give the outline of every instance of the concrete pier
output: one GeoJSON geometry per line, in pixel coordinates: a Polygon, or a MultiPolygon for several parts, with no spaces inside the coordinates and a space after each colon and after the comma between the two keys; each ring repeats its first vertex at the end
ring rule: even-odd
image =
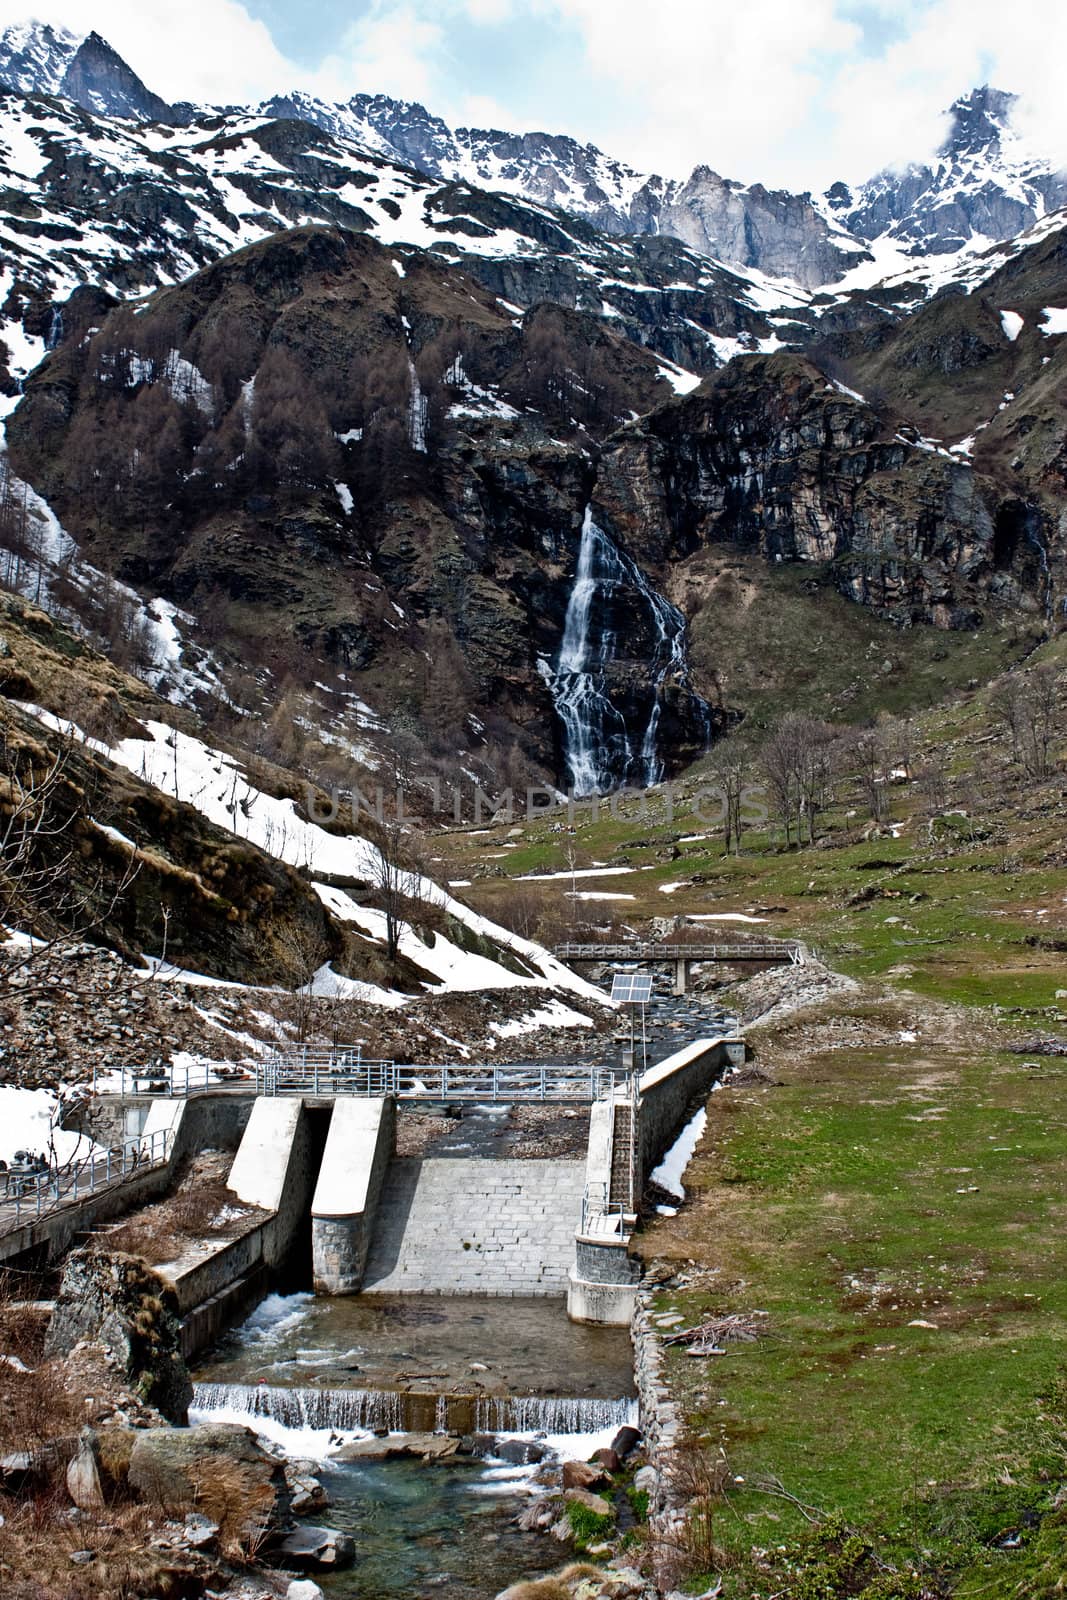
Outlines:
{"type": "Polygon", "coordinates": [[[333,1108],[327,1140],[311,1208],[314,1289],[320,1294],[356,1294],[361,1288],[379,1201],[395,1142],[395,1101],[388,1099],[338,1099],[333,1108]]]}

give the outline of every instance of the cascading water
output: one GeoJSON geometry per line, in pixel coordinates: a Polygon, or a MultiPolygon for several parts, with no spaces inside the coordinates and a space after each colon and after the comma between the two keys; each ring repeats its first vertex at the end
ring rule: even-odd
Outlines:
{"type": "Polygon", "coordinates": [[[224,1412],[266,1418],[294,1429],[330,1429],[340,1431],[400,1432],[418,1425],[420,1418],[411,1412],[432,1412],[434,1431],[445,1432],[458,1425],[474,1425],[479,1431],[547,1433],[551,1435],[584,1434],[621,1426],[633,1419],[634,1401],[624,1398],[537,1396],[500,1396],[424,1395],[388,1390],[306,1388],[206,1382],[194,1385],[193,1410],[201,1413],[224,1412]]]}
{"type": "Polygon", "coordinates": [[[401,1431],[404,1427],[402,1395],[392,1390],[326,1389],[216,1383],[198,1383],[194,1386],[193,1409],[204,1412],[227,1411],[268,1418],[293,1428],[382,1431],[401,1431]]]}
{"type": "MultiPolygon", "coordinates": [[[[562,727],[564,752],[571,792],[578,797],[599,793],[630,783],[646,787],[662,780],[665,768],[659,746],[663,686],[669,678],[687,688],[688,668],[685,647],[685,619],[677,608],[651,588],[632,559],[619,550],[593,519],[591,506],[586,506],[577,566],[565,617],[564,632],[555,668],[544,671],[562,727]],[[626,698],[633,702],[630,722],[608,692],[607,668],[620,660],[616,619],[627,608],[636,613],[640,633],[649,635],[648,655],[641,663],[643,684],[626,698]]],[[[705,742],[710,726],[706,704],[693,694],[692,701],[704,720],[705,742]]]]}
{"type": "Polygon", "coordinates": [[[540,1467],[458,1449],[444,1469],[395,1456],[406,1447],[397,1439],[348,1451],[368,1434],[451,1434],[458,1441],[471,1435],[541,1434],[552,1461],[583,1460],[610,1444],[619,1426],[635,1421],[631,1349],[625,1329],[587,1327],[567,1322],[561,1302],[550,1298],[493,1300],[458,1297],[315,1297],[270,1295],[208,1358],[197,1374],[190,1421],[244,1424],[292,1460],[321,1462],[330,1494],[329,1524],[352,1536],[360,1554],[348,1571],[320,1575],[321,1587],[335,1600],[404,1600],[440,1592],[455,1600],[490,1600],[511,1583],[541,1575],[552,1560],[542,1535],[515,1526],[540,1467]],[[477,1389],[470,1376],[475,1357],[494,1392],[477,1389]]]}

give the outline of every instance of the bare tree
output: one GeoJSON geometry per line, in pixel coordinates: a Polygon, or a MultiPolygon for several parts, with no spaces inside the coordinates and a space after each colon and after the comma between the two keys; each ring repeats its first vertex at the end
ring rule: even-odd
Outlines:
{"type": "Polygon", "coordinates": [[[849,749],[849,759],[864,795],[872,821],[878,824],[883,823],[888,811],[888,779],[892,764],[892,753],[880,728],[860,729],[853,737],[849,749]]]}
{"type": "Polygon", "coordinates": [[[744,739],[734,736],[722,740],[714,749],[711,760],[712,773],[720,786],[723,805],[724,844],[727,853],[740,854],[743,841],[743,807],[745,792],[758,766],[751,745],[744,739]]]}
{"type": "Polygon", "coordinates": [[[1052,746],[1059,728],[1059,690],[1061,674],[1051,663],[1043,663],[1024,675],[1008,674],[991,696],[991,706],[1011,735],[1013,758],[1030,778],[1040,781],[1050,776],[1052,746]]]}
{"type": "Polygon", "coordinates": [[[789,714],[781,719],[770,732],[761,751],[760,764],[770,789],[776,812],[783,826],[787,847],[795,840],[798,846],[815,841],[819,816],[831,802],[835,765],[836,734],[828,724],[803,715],[789,714]]]}
{"type": "Polygon", "coordinates": [[[293,1006],[292,1015],[297,1040],[302,1043],[307,1041],[313,1034],[321,1005],[315,986],[315,978],[322,964],[323,946],[321,938],[309,927],[293,923],[284,926],[279,932],[279,946],[292,987],[293,1006]]]}
{"type": "Polygon", "coordinates": [[[416,926],[423,910],[432,902],[433,886],[423,873],[420,853],[414,835],[403,817],[402,788],[398,782],[396,790],[397,804],[395,813],[382,819],[374,829],[373,842],[377,850],[370,868],[379,909],[384,913],[387,957],[391,963],[397,960],[404,926],[416,926]]]}
{"type": "Polygon", "coordinates": [[[0,984],[10,985],[12,978],[60,943],[86,939],[103,927],[139,872],[139,862],[131,849],[116,880],[110,881],[103,868],[87,871],[78,840],[78,824],[89,816],[87,788],[72,772],[74,741],[64,736],[53,750],[28,738],[17,742],[8,726],[0,726],[0,924],[24,934],[24,948],[0,968],[0,984]]]}

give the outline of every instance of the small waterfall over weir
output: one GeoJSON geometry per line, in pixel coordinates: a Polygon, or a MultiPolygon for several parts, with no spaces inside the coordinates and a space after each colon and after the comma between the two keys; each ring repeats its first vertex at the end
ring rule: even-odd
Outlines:
{"type": "Polygon", "coordinates": [[[624,1425],[632,1420],[635,1402],[628,1399],[470,1395],[388,1390],[294,1388],[256,1384],[197,1383],[194,1388],[193,1409],[202,1413],[227,1412],[271,1419],[291,1428],[334,1429],[339,1431],[540,1432],[554,1435],[587,1433],[624,1425]]]}
{"type": "MultiPolygon", "coordinates": [[[[618,548],[593,519],[591,506],[586,506],[577,566],[565,618],[564,631],[555,669],[543,668],[561,724],[569,787],[575,796],[589,796],[629,784],[646,787],[662,780],[665,769],[659,742],[663,690],[668,681],[688,690],[688,666],[685,644],[686,623],[681,611],[651,588],[633,560],[618,548]]],[[[688,697],[703,723],[705,744],[711,732],[707,704],[690,691],[688,697]]]]}

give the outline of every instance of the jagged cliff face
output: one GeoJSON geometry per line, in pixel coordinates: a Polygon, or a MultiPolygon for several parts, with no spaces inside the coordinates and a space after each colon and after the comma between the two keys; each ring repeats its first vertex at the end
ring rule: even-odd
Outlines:
{"type": "Polygon", "coordinates": [[[767,190],[761,185],[743,186],[725,179],[706,166],[697,167],[684,185],[671,185],[658,216],[662,232],[674,235],[697,249],[740,266],[753,267],[772,276],[790,278],[810,289],[835,280],[869,256],[861,245],[829,227],[808,197],[767,190]]]}
{"type": "MultiPolygon", "coordinates": [[[[609,240],[585,222],[524,201],[422,176],[303,121],[254,119],[241,114],[196,117],[181,131],[102,118],[70,104],[0,93],[0,214],[6,272],[0,280],[0,340],[7,345],[10,376],[5,378],[0,347],[0,394],[10,395],[55,338],[57,313],[73,332],[82,313],[68,304],[77,287],[124,298],[182,279],[252,241],[307,223],[329,223],[395,245],[427,251],[476,275],[485,286],[523,310],[545,301],[597,315],[611,328],[695,374],[710,371],[733,354],[774,336],[765,288],[671,239],[609,240]]],[[[100,321],[95,307],[82,328],[100,321]]]]}
{"type": "Polygon", "coordinates": [[[807,562],[828,568],[839,591],[899,625],[930,623],[944,628],[976,627],[989,606],[1037,607],[1039,553],[1023,539],[1004,537],[1012,516],[994,485],[965,464],[909,440],[873,409],[828,381],[816,367],[798,357],[780,356],[734,364],[689,397],[624,430],[606,451],[598,475],[595,506],[604,523],[624,540],[640,539],[647,559],[667,565],[705,544],[725,544],[777,562],[807,562]]]}
{"type": "MultiPolygon", "coordinates": [[[[593,442],[636,409],[645,411],[672,393],[653,358],[594,319],[545,305],[520,318],[465,276],[426,256],[399,259],[367,238],[310,228],[250,248],[133,311],[117,307],[96,332],[64,342],[34,378],[7,427],[13,464],[46,496],[88,557],[99,566],[204,615],[229,649],[283,677],[293,672],[314,676],[320,657],[353,674],[371,705],[388,704],[397,722],[454,749],[477,743],[471,726],[492,724],[491,738],[513,744],[542,772],[562,771],[561,731],[543,666],[558,654],[593,470],[593,442]]],[[[635,644],[612,681],[624,716],[640,702],[647,723],[652,668],[635,644]]],[[[674,761],[703,747],[699,710],[671,681],[674,761]]]]}
{"type": "Polygon", "coordinates": [[[510,749],[524,768],[593,788],[665,775],[694,758],[739,708],[722,705],[715,677],[692,677],[686,660],[684,618],[661,600],[676,564],[704,546],[731,547],[760,564],[806,563],[889,622],[967,629],[1006,607],[1034,611],[1041,597],[1031,513],[962,460],[931,447],[794,355],[735,361],[685,400],[672,400],[655,359],[590,316],[542,305],[521,317],[463,274],[422,253],[399,258],[366,237],[305,228],[251,247],[135,308],[115,307],[97,331],[66,338],[31,380],[7,427],[12,459],[99,567],[208,619],[219,649],[282,680],[314,681],[324,660],[397,727],[455,758],[489,748],[498,768],[510,749]],[[583,622],[574,601],[585,558],[598,590],[583,622]],[[587,550],[588,505],[608,545],[587,550]]]}
{"type": "Polygon", "coordinates": [[[43,93],[68,98],[87,110],[104,116],[131,117],[143,120],[173,120],[176,109],[152,92],[103,38],[94,31],[81,38],[67,30],[36,24],[13,25],[7,28],[0,37],[0,81],[24,94],[43,93]]]}
{"type": "Polygon", "coordinates": [[[227,671],[241,661],[268,707],[290,681],[331,695],[334,672],[413,748],[439,759],[592,787],[653,780],[691,760],[744,705],[725,704],[706,616],[694,672],[684,626],[695,610],[679,570],[704,553],[737,553],[754,592],[767,571],[801,566],[890,625],[972,629],[988,618],[1049,618],[1064,590],[1062,333],[1067,311],[1062,235],[1052,219],[957,273],[959,291],[924,300],[942,270],[922,261],[915,281],[822,296],[800,290],[863,260],[863,248],[838,220],[849,210],[905,247],[928,214],[946,222],[948,191],[997,215],[996,163],[1011,157],[1005,100],[988,91],[961,105],[940,166],[821,202],[732,183],[703,166],[682,186],[644,178],[562,137],[452,131],[421,108],[370,96],[330,109],[299,96],[269,103],[267,115],[159,107],[103,41],[7,30],[0,43],[0,74],[89,102],[0,95],[0,208],[8,231],[0,319],[0,394],[8,399],[11,459],[102,573],[184,606],[227,671]]]}

